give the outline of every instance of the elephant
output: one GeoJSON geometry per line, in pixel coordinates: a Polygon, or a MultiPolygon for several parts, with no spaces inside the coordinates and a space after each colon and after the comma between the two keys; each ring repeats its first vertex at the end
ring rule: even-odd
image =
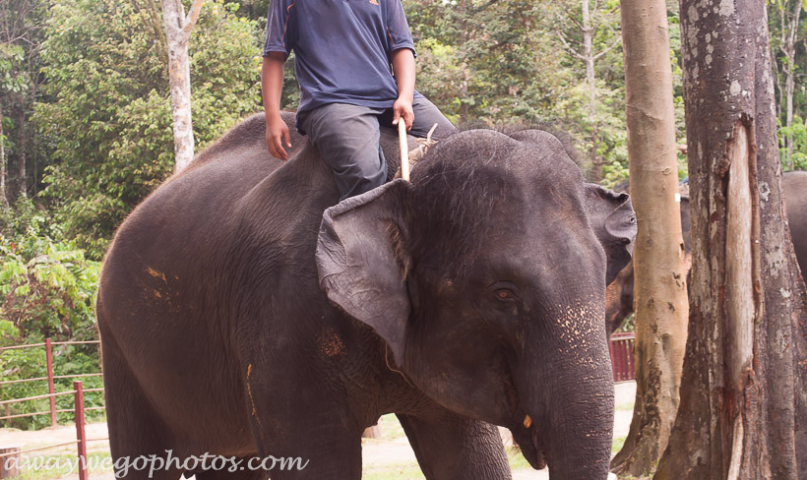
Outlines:
{"type": "MultiPolygon", "coordinates": [[[[786,204],[787,216],[798,264],[804,278],[807,271],[807,172],[796,171],[784,173],[782,177],[783,194],[786,204]]],[[[616,277],[614,281],[607,286],[606,299],[606,315],[605,320],[607,333],[611,335],[621,327],[628,315],[634,312],[634,289],[633,266],[631,261],[616,277]]],[[[691,241],[689,197],[681,197],[681,220],[686,259],[685,266],[688,273],[691,266],[691,241]]]]}
{"type": "MultiPolygon", "coordinates": [[[[606,336],[602,328],[606,285],[629,261],[636,230],[630,198],[587,183],[554,135],[532,129],[509,134],[481,129],[455,133],[431,148],[411,172],[411,182],[399,179],[341,203],[331,172],[314,147],[297,137],[294,156],[284,163],[270,156],[264,144],[265,118],[259,113],[237,126],[142,201],[120,227],[104,259],[97,304],[110,443],[117,474],[124,478],[146,478],[141,469],[120,467],[137,458],[150,458],[167,467],[151,473],[159,480],[195,473],[197,479],[360,479],[362,472],[360,435],[384,414],[396,413],[427,479],[511,479],[508,462],[496,425],[509,428],[533,468],[548,466],[552,479],[605,479],[608,473],[614,412],[612,376],[606,336]],[[186,461],[207,455],[245,461],[273,459],[258,469],[229,471],[186,461]],[[291,468],[277,468],[274,459],[296,460],[291,468]]],[[[384,131],[383,142],[392,173],[397,167],[394,136],[384,131]]]]}
{"type": "Polygon", "coordinates": [[[800,269],[803,278],[807,281],[807,171],[795,171],[784,173],[782,179],[783,196],[786,204],[787,216],[795,253],[800,269]]]}

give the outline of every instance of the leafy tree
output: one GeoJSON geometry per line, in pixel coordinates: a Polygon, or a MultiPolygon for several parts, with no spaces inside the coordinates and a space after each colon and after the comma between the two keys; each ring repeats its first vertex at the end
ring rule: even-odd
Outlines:
{"type": "MultiPolygon", "coordinates": [[[[43,52],[48,91],[55,101],[38,103],[34,116],[41,132],[54,143],[54,164],[47,169],[44,181],[47,186],[43,193],[54,209],[54,220],[63,225],[67,238],[76,238],[78,247],[86,248],[90,258],[100,259],[116,228],[135,205],[173,172],[171,117],[167,71],[154,30],[146,27],[152,20],[149,12],[133,3],[108,0],[58,0],[54,4],[43,52]]],[[[190,52],[192,81],[196,86],[193,100],[194,134],[201,146],[210,143],[245,115],[259,108],[258,73],[253,44],[254,22],[235,16],[238,5],[218,3],[202,11],[190,52]]]]}

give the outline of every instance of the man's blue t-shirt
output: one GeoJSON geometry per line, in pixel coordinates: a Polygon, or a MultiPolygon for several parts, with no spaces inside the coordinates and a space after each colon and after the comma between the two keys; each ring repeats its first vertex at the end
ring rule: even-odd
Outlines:
{"type": "Polygon", "coordinates": [[[301,92],[298,114],[328,103],[345,103],[378,108],[391,108],[398,96],[397,86],[390,69],[391,53],[402,48],[414,49],[414,45],[400,0],[272,0],[269,10],[264,54],[275,51],[289,55],[293,49],[296,57],[295,66],[297,79],[301,92]]]}

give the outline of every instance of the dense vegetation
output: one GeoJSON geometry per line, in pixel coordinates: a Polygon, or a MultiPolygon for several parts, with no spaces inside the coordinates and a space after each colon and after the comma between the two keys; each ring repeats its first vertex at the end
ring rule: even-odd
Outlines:
{"type": "MultiPolygon", "coordinates": [[[[39,342],[43,339],[96,339],[93,301],[101,259],[117,227],[129,212],[173,171],[172,132],[165,49],[159,13],[152,0],[8,0],[0,4],[0,140],[3,179],[0,200],[0,346],[39,342]]],[[[623,61],[618,0],[403,0],[418,51],[418,89],[434,101],[454,122],[467,125],[548,124],[573,134],[588,177],[611,187],[627,179],[623,61]]],[[[261,109],[259,82],[260,54],[268,0],[214,1],[205,6],[190,43],[194,130],[198,151],[245,116],[261,109]]],[[[807,169],[807,87],[807,14],[795,8],[800,0],[772,0],[769,9],[777,85],[777,107],[782,127],[782,162],[787,169],[807,169]]],[[[43,376],[42,349],[0,353],[0,376],[3,380],[43,376]]],[[[683,115],[677,2],[668,2],[679,144],[684,144],[683,115]]],[[[95,347],[63,347],[57,350],[57,370],[62,374],[98,371],[95,347]]],[[[0,400],[42,393],[41,384],[21,384],[2,387],[0,400]]],[[[282,99],[286,108],[294,108],[298,99],[291,58],[282,99]]],[[[44,410],[42,403],[12,407],[10,413],[44,410]]],[[[47,419],[14,422],[14,426],[40,426],[47,419]]],[[[686,176],[686,158],[680,154],[680,177],[686,176]]],[[[71,388],[67,379],[60,388],[71,388]]]]}

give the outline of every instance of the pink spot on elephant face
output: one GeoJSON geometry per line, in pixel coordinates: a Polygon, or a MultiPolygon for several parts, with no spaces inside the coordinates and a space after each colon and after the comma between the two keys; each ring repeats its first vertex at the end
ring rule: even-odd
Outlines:
{"type": "Polygon", "coordinates": [[[318,344],[320,351],[330,358],[343,353],[345,349],[345,346],[337,334],[332,331],[318,337],[318,344]]]}

